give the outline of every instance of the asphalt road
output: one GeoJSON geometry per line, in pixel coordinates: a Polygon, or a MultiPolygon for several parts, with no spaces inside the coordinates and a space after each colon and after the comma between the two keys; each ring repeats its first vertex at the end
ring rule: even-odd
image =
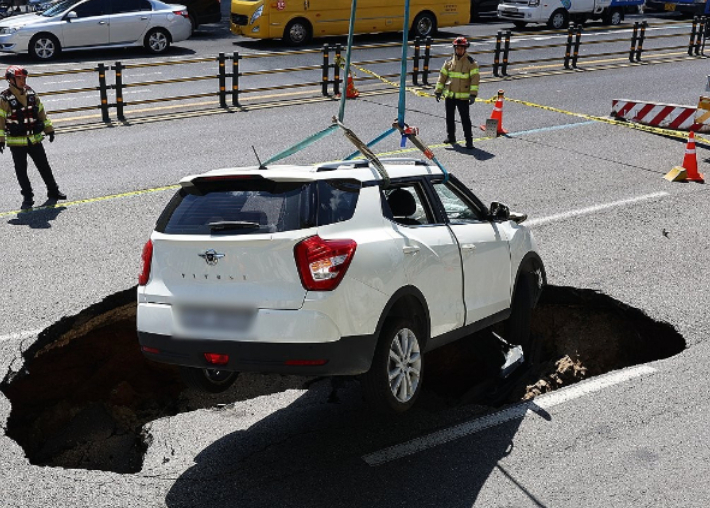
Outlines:
{"type": "MultiPolygon", "coordinates": [[[[174,46],[164,56],[151,57],[141,48],[71,52],[50,63],[35,62],[24,55],[0,55],[0,64],[26,64],[32,73],[31,86],[44,93],[45,106],[51,113],[82,107],[90,110],[53,114],[60,126],[100,120],[97,66],[102,63],[109,68],[119,62],[128,67],[122,73],[124,103],[128,119],[166,113],[215,107],[219,104],[216,94],[219,88],[217,54],[240,54],[239,73],[240,103],[245,106],[289,100],[309,100],[322,97],[322,45],[346,44],[345,36],[319,39],[295,52],[278,41],[261,41],[231,35],[226,20],[221,23],[201,26],[193,37],[174,46]],[[170,101],[164,99],[192,94],[208,94],[189,101],[170,101]],[[83,89],[91,91],[67,93],[58,92],[83,89]]],[[[587,23],[582,34],[577,65],[586,69],[627,65],[634,22],[648,21],[642,59],[677,58],[687,54],[691,24],[687,19],[664,15],[635,15],[629,15],[621,25],[613,27],[596,22],[587,23]]],[[[563,68],[567,31],[550,31],[542,24],[520,30],[512,29],[507,74],[515,79],[537,74],[560,72],[563,68]]],[[[441,64],[451,53],[450,42],[456,35],[463,34],[471,40],[470,52],[479,61],[483,81],[498,81],[493,68],[497,32],[511,30],[511,24],[486,17],[481,22],[459,28],[442,30],[432,44],[429,82],[434,82],[441,64]]],[[[366,70],[397,80],[400,70],[401,34],[356,35],[352,60],[358,88],[368,90],[384,88],[379,80],[368,75],[366,70]]],[[[105,77],[110,87],[116,82],[115,71],[108,70],[105,77]]],[[[116,104],[116,92],[108,89],[108,103],[116,104]]],[[[227,79],[226,90],[232,91],[232,79],[227,79]]],[[[232,72],[232,62],[227,60],[226,71],[232,72]]],[[[112,108],[110,117],[116,121],[116,111],[112,108]]],[[[414,57],[414,48],[409,47],[409,58],[414,57]]],[[[408,66],[410,73],[414,62],[410,60],[408,66]]],[[[423,69],[423,59],[418,66],[423,69]]]]}
{"type": "MultiPolygon", "coordinates": [[[[552,285],[596,290],[671,325],[683,336],[688,347],[676,356],[627,371],[578,393],[565,389],[563,399],[539,398],[537,406],[474,431],[476,422],[491,411],[480,406],[426,407],[391,420],[370,414],[362,404],[357,383],[346,383],[335,391],[327,380],[275,388],[254,375],[239,379],[231,404],[183,413],[152,422],[145,431],[153,438],[140,473],[128,474],[31,466],[16,442],[0,436],[0,505],[9,507],[288,506],[604,507],[675,506],[704,508],[710,498],[707,364],[709,327],[705,313],[710,296],[706,265],[710,208],[706,185],[669,183],[661,177],[682,161],[686,142],[511,102],[504,105],[504,123],[510,137],[476,140],[472,154],[437,144],[444,136],[443,106],[427,98],[408,96],[408,123],[419,127],[443,164],[471,187],[486,202],[498,200],[528,214],[552,285]],[[413,453],[373,464],[368,458],[413,440],[413,453]]],[[[264,159],[328,124],[338,105],[326,102],[240,112],[214,114],[62,133],[47,149],[61,188],[70,196],[65,206],[17,215],[20,196],[7,152],[0,175],[0,233],[4,243],[0,274],[4,288],[0,318],[0,378],[23,367],[22,354],[46,327],[136,283],[141,249],[172,190],[158,190],[186,175],[218,167],[255,163],[252,144],[264,159]]],[[[701,58],[673,62],[483,84],[480,96],[487,97],[504,85],[507,97],[587,115],[608,116],[613,98],[631,98],[694,105],[705,86],[707,67],[701,58]]],[[[396,95],[370,95],[348,103],[345,122],[366,140],[374,137],[387,127],[396,114],[396,95]]],[[[306,163],[331,160],[351,151],[345,139],[336,134],[287,160],[306,163]]],[[[11,410],[9,401],[0,393],[0,424],[5,429],[11,410]]],[[[490,115],[491,105],[477,103],[472,114],[478,124],[490,115]]],[[[707,172],[708,146],[697,146],[701,171],[707,172]]],[[[398,140],[390,139],[377,148],[382,153],[398,150],[398,140]]],[[[37,173],[31,174],[38,195],[42,188],[37,173]]]]}

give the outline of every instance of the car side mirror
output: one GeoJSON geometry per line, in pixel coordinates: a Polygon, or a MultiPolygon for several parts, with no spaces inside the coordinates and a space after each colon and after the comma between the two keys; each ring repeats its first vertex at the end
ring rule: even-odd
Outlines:
{"type": "Polygon", "coordinates": [[[490,208],[489,219],[495,221],[505,221],[510,220],[510,210],[507,205],[495,201],[491,203],[490,208]]]}
{"type": "Polygon", "coordinates": [[[75,11],[71,11],[67,13],[64,19],[68,21],[69,22],[71,22],[72,19],[77,19],[78,17],[77,13],[75,11]]]}

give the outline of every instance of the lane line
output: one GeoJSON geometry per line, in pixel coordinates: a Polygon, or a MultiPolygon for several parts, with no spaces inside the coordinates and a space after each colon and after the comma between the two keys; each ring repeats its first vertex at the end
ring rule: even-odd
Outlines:
{"type": "Polygon", "coordinates": [[[18,210],[0,213],[0,217],[12,215],[22,214],[40,211],[48,209],[59,208],[63,208],[76,205],[97,202],[142,195],[165,191],[178,189],[180,186],[176,184],[167,186],[141,190],[111,195],[103,196],[81,200],[64,202],[60,202],[51,205],[34,207],[29,210],[18,210]]]}
{"type": "Polygon", "coordinates": [[[587,395],[638,377],[655,373],[656,369],[646,366],[638,366],[621,371],[596,377],[537,397],[533,400],[520,403],[492,414],[417,438],[399,445],[395,445],[360,457],[368,464],[374,467],[468,436],[513,420],[521,419],[539,409],[545,410],[577,398],[587,395]]]}
{"type": "Polygon", "coordinates": [[[576,210],[573,210],[535,219],[526,220],[526,224],[530,227],[542,225],[557,221],[566,220],[571,218],[594,213],[600,211],[640,202],[662,198],[671,195],[667,192],[663,191],[635,197],[588,207],[576,210]]]}

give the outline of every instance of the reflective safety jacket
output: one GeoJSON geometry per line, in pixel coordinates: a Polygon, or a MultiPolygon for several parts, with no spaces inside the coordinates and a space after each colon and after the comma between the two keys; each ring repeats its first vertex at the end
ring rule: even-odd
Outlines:
{"type": "Polygon", "coordinates": [[[0,93],[0,141],[5,140],[8,146],[23,146],[40,143],[43,139],[45,133],[53,132],[52,122],[47,118],[44,107],[36,93],[30,87],[26,87],[22,90],[12,85],[9,88],[0,93]]]}
{"type": "Polygon", "coordinates": [[[466,52],[460,58],[455,55],[452,58],[446,61],[442,67],[435,90],[438,94],[443,92],[444,98],[453,98],[463,100],[468,100],[470,96],[478,96],[480,76],[478,63],[470,56],[466,52]]]}

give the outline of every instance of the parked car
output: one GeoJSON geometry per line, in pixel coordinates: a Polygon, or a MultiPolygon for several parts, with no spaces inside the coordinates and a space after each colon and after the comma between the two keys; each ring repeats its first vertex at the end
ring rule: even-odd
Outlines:
{"type": "Polygon", "coordinates": [[[192,32],[186,7],[182,5],[171,5],[155,0],[122,0],[118,3],[107,0],[61,0],[41,12],[9,17],[0,21],[0,52],[19,53],[27,52],[33,57],[43,60],[53,59],[62,51],[133,46],[144,46],[150,52],[156,54],[164,53],[172,43],[187,39],[192,32]]]}
{"type": "Polygon", "coordinates": [[[241,371],[309,375],[359,375],[368,402],[389,413],[409,410],[420,392],[424,371],[424,353],[503,320],[506,340],[528,349],[531,312],[547,279],[530,230],[521,224],[525,218],[497,202],[487,207],[453,175],[446,181],[440,168],[418,160],[382,160],[391,180],[389,184],[365,161],[335,163],[319,166],[282,166],[221,169],[183,179],[177,192],[163,212],[143,252],[143,266],[138,288],[137,333],[144,355],[152,360],[179,365],[187,385],[214,393],[226,389],[241,371]]]}
{"type": "Polygon", "coordinates": [[[481,14],[491,14],[496,17],[497,13],[497,10],[500,0],[471,0],[470,11],[470,21],[472,22],[477,21],[481,19],[481,14]]]}
{"type": "Polygon", "coordinates": [[[222,16],[221,11],[221,5],[220,0],[182,0],[182,2],[187,8],[191,24],[192,22],[193,32],[200,24],[216,23],[220,21],[222,16]]]}

